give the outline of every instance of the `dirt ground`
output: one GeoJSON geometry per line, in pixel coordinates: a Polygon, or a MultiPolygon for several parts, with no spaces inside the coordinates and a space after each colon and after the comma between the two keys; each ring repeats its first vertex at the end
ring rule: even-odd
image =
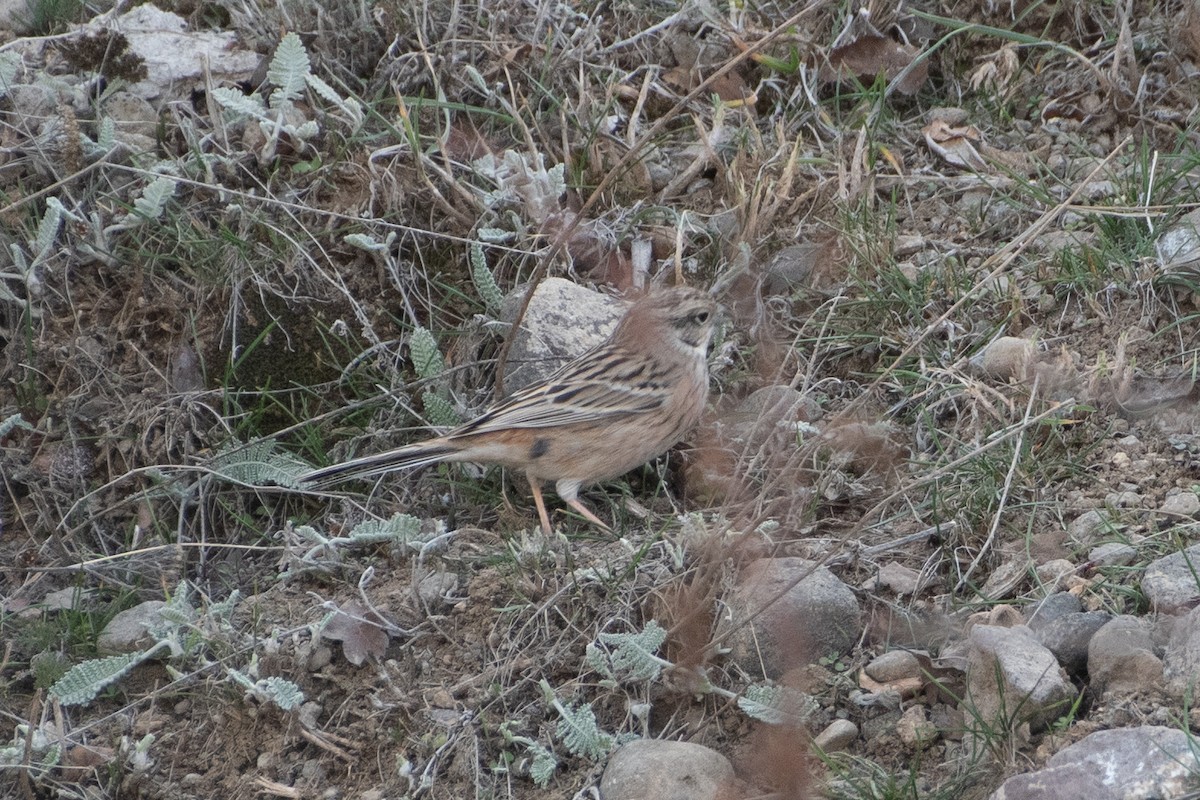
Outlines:
{"type": "MultiPolygon", "coordinates": [[[[909,645],[934,658],[971,614],[1042,597],[1033,566],[1060,557],[1076,563],[1085,608],[1146,615],[1137,569],[1194,539],[1195,522],[1157,513],[1172,496],[1200,486],[1196,232],[1200,3],[936,1],[919,8],[838,4],[463,3],[426,0],[354,7],[176,3],[191,35],[226,33],[265,68],[162,86],[145,119],[132,112],[139,58],[109,14],[97,34],[80,16],[16,21],[0,55],[19,54],[0,103],[0,353],[0,623],[6,648],[0,666],[0,795],[16,797],[560,798],[594,796],[606,759],[568,746],[562,710],[591,709],[599,735],[691,740],[730,758],[741,783],[728,797],[982,797],[1089,731],[1187,715],[1158,694],[1100,703],[1081,679],[1079,708],[1050,732],[1007,731],[980,754],[948,727],[931,746],[913,749],[856,700],[862,665],[892,645],[886,620],[926,621],[909,645]],[[465,420],[491,403],[509,329],[491,290],[513,297],[550,275],[621,294],[654,279],[712,288],[727,317],[711,355],[711,410],[685,446],[583,498],[617,533],[598,532],[550,498],[557,534],[543,537],[524,481],[499,470],[444,465],[326,492],[300,491],[302,470],[419,439],[449,414],[465,420]],[[748,673],[715,641],[726,596],[746,560],[779,553],[827,560],[864,609],[863,635],[850,653],[809,653],[785,681],[748,673]],[[154,655],[98,682],[94,699],[66,704],[55,688],[72,667],[110,655],[100,635],[118,614],[148,601],[169,601],[169,614],[131,648],[154,655]],[[669,630],[654,677],[613,681],[593,660],[603,634],[640,632],[654,619],[669,630]],[[1101,571],[1069,533],[1071,521],[1092,507],[1115,510],[1115,538],[1138,548],[1135,564],[1101,571]],[[775,730],[728,699],[764,682],[799,687],[814,703],[803,722],[775,730]],[[802,402],[768,437],[743,436],[755,391],[788,386],[802,402]],[[839,757],[813,756],[809,739],[837,717],[856,722],[863,734],[839,757]],[[291,100],[270,93],[289,78],[273,59],[289,31],[311,59],[291,100]],[[884,564],[925,576],[914,593],[871,587],[884,564]],[[418,359],[417,330],[433,334],[437,358],[418,359]],[[270,125],[246,117],[239,98],[258,98],[270,125]],[[1015,563],[1017,577],[1001,591],[988,581],[1015,563]],[[167,199],[151,202],[160,175],[173,179],[167,199]],[[951,521],[944,534],[888,544],[951,521]]],[[[930,708],[948,696],[927,684],[930,708]]]]}

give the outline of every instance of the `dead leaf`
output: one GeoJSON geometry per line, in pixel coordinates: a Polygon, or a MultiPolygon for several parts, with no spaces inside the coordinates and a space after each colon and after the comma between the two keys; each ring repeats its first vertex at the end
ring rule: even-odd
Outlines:
{"type": "Polygon", "coordinates": [[[998,50],[990,54],[977,58],[981,63],[971,75],[968,82],[972,90],[977,92],[985,88],[996,92],[1006,86],[1018,70],[1019,64],[1017,53],[1017,45],[1011,42],[1005,44],[998,50]]]}
{"type": "Polygon", "coordinates": [[[113,760],[114,752],[111,748],[95,746],[74,745],[67,748],[63,755],[60,768],[63,781],[79,783],[96,773],[97,768],[107,764],[113,760]]]}
{"type": "Polygon", "coordinates": [[[914,95],[928,79],[928,67],[926,62],[914,63],[922,52],[912,44],[902,44],[880,34],[872,33],[863,36],[847,44],[834,47],[828,55],[828,67],[821,71],[821,78],[825,83],[839,82],[852,77],[864,82],[873,81],[876,76],[882,74],[890,81],[897,81],[894,88],[903,94],[914,95]]]}
{"type": "Polygon", "coordinates": [[[389,637],[386,629],[387,623],[378,614],[364,606],[355,599],[344,604],[326,625],[321,633],[323,638],[333,641],[341,641],[344,655],[352,665],[361,666],[369,655],[377,659],[383,656],[389,641],[389,637]]]}
{"type": "Polygon", "coordinates": [[[922,131],[928,146],[935,154],[952,165],[977,171],[986,171],[986,165],[976,146],[983,140],[980,132],[972,126],[952,126],[943,119],[933,119],[922,131]]]}

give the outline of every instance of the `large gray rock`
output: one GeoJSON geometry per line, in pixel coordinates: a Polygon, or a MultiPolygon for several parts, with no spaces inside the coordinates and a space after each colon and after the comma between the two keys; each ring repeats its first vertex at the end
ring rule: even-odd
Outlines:
{"type": "Polygon", "coordinates": [[[1088,671],[1093,691],[1098,695],[1125,694],[1149,690],[1160,687],[1163,679],[1163,664],[1157,653],[1148,624],[1138,617],[1123,615],[1114,618],[1092,635],[1088,647],[1088,671]]]}
{"type": "Polygon", "coordinates": [[[1181,697],[1195,696],[1200,680],[1200,606],[1193,609],[1175,624],[1164,654],[1164,676],[1167,681],[1167,688],[1174,694],[1181,697]]]}
{"type": "Polygon", "coordinates": [[[1160,726],[1137,727],[1098,731],[1057,753],[1048,760],[1046,767],[1037,772],[1011,777],[991,796],[991,800],[1150,800],[1160,798],[1183,798],[1194,787],[1197,759],[1191,738],[1184,730],[1160,726]]]}
{"type": "Polygon", "coordinates": [[[1182,551],[1157,559],[1147,566],[1141,582],[1141,588],[1155,611],[1170,613],[1179,609],[1190,607],[1200,595],[1200,584],[1197,577],[1200,572],[1200,543],[1182,551]]]}
{"type": "Polygon", "coordinates": [[[99,636],[97,642],[97,650],[102,655],[114,655],[142,651],[155,644],[156,639],[149,631],[163,626],[164,622],[160,611],[168,605],[165,601],[146,601],[117,614],[106,626],[99,636]]]}
{"type": "Polygon", "coordinates": [[[1074,688],[1052,653],[1038,641],[1025,625],[1009,628],[987,625],[977,625],[970,630],[967,672],[967,694],[979,716],[989,724],[1010,725],[1014,714],[1037,731],[1067,712],[1074,696],[1074,688]]]}
{"type": "Polygon", "coordinates": [[[1109,612],[1095,611],[1071,613],[1057,619],[1037,630],[1037,639],[1054,654],[1060,664],[1071,674],[1080,675],[1087,669],[1089,645],[1093,636],[1113,618],[1109,612]]]}
{"type": "Polygon", "coordinates": [[[1070,614],[1082,612],[1082,604],[1078,597],[1067,592],[1056,592],[1047,596],[1025,612],[1025,620],[1030,629],[1036,632],[1057,620],[1070,614]]]}
{"type": "Polygon", "coordinates": [[[619,748],[609,761],[600,782],[600,800],[713,800],[733,787],[734,771],[727,758],[714,750],[698,744],[667,740],[641,739],[626,744],[619,748]]]}
{"type": "Polygon", "coordinates": [[[859,637],[860,608],[852,590],[824,567],[802,558],[788,557],[756,560],[743,569],[736,587],[727,600],[722,626],[724,630],[734,629],[730,641],[732,656],[747,672],[777,678],[792,667],[815,662],[824,656],[846,653],[859,637]]]}
{"type": "MultiPolygon", "coordinates": [[[[562,366],[606,340],[625,311],[625,306],[620,300],[599,293],[562,278],[547,278],[538,285],[522,320],[521,327],[515,337],[506,363],[505,388],[509,393],[545,379],[562,366]]],[[[515,318],[528,287],[524,287],[506,298],[501,317],[510,324],[515,318]]]]}

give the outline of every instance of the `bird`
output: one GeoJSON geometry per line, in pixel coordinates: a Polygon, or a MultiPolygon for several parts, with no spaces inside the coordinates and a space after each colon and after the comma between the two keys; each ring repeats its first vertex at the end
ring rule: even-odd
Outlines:
{"type": "Polygon", "coordinates": [[[517,391],[473,420],[437,437],[311,471],[300,482],[324,486],[337,481],[365,478],[448,461],[499,465],[523,472],[529,483],[543,532],[552,532],[541,490],[542,481],[552,482],[561,500],[603,531],[612,530],[577,499],[582,487],[614,478],[657,457],[679,442],[699,421],[707,402],[709,384],[707,355],[717,321],[717,305],[709,295],[692,287],[654,289],[632,303],[607,340],[561,368],[542,382],[517,391]]]}

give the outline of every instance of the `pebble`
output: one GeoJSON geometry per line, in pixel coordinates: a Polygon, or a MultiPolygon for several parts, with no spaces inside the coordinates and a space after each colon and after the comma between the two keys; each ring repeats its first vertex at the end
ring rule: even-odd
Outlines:
{"type": "Polygon", "coordinates": [[[1170,612],[1178,609],[1189,608],[1200,593],[1196,579],[1196,565],[1200,563],[1200,545],[1193,545],[1184,551],[1173,553],[1155,560],[1147,566],[1141,581],[1141,589],[1155,611],[1170,612]]]}
{"type": "Polygon", "coordinates": [[[1154,645],[1149,628],[1142,619],[1128,615],[1121,615],[1114,618],[1096,632],[1089,640],[1087,666],[1091,688],[1098,696],[1130,694],[1149,690],[1162,684],[1163,664],[1154,651],[1154,645]]]}
{"type": "Polygon", "coordinates": [[[729,642],[732,658],[746,670],[775,679],[794,666],[847,652],[859,637],[861,610],[853,591],[825,567],[801,557],[757,559],[742,569],[737,585],[727,599],[723,626],[734,630],[729,642]],[[743,623],[754,614],[750,624],[743,623]]]}
{"type": "Polygon", "coordinates": [[[859,729],[854,723],[844,719],[836,719],[815,737],[814,743],[819,750],[826,753],[846,750],[855,740],[859,734],[859,729]]]}
{"type": "Polygon", "coordinates": [[[1110,493],[1105,496],[1105,505],[1111,508],[1140,508],[1142,504],[1142,497],[1139,493],[1128,490],[1110,493]]]}
{"type": "Polygon", "coordinates": [[[921,676],[921,665],[916,656],[907,650],[892,650],[881,655],[871,661],[864,669],[868,676],[879,683],[890,683],[909,678],[921,676]]]}
{"type": "Polygon", "coordinates": [[[600,781],[600,795],[606,800],[631,800],[687,798],[691,800],[713,800],[732,783],[734,771],[728,759],[717,751],[695,743],[652,739],[641,739],[624,744],[611,756],[600,781]]]}
{"type": "Polygon", "coordinates": [[[1200,498],[1194,491],[1183,491],[1166,498],[1159,510],[1165,514],[1176,515],[1188,518],[1195,518],[1200,515],[1200,498]]]}
{"type": "Polygon", "coordinates": [[[897,734],[904,745],[910,749],[915,750],[924,749],[937,740],[938,734],[937,726],[928,719],[925,707],[920,705],[913,705],[905,710],[897,724],[897,734]]]}
{"type": "Polygon", "coordinates": [[[1137,550],[1130,545],[1120,542],[1109,542],[1093,548],[1089,551],[1088,560],[1099,567],[1125,566],[1130,564],[1137,558],[1137,550]]]}

